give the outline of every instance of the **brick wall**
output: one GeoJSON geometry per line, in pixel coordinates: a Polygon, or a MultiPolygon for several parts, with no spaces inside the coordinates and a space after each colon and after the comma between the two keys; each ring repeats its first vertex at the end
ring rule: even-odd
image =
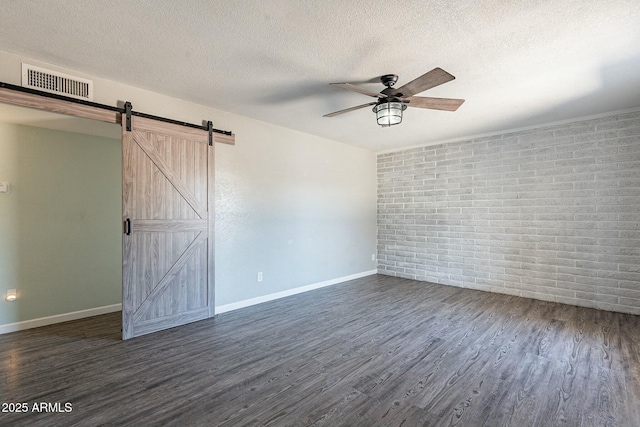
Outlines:
{"type": "Polygon", "coordinates": [[[516,132],[387,153],[378,155],[378,272],[383,274],[608,310],[640,314],[640,111],[516,132]]]}

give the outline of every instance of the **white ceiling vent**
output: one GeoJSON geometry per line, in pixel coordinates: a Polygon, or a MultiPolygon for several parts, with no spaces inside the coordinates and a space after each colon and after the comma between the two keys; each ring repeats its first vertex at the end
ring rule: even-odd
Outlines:
{"type": "Polygon", "coordinates": [[[93,81],[45,69],[28,64],[22,63],[22,86],[29,88],[85,100],[93,101],[93,81]]]}

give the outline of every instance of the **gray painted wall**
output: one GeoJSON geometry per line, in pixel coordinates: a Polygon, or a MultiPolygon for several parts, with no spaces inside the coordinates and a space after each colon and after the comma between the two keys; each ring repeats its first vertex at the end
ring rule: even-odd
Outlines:
{"type": "Polygon", "coordinates": [[[121,269],[121,144],[119,140],[12,124],[0,123],[0,181],[10,182],[10,193],[0,195],[0,325],[120,303],[122,290],[121,269]],[[5,291],[11,288],[17,289],[19,298],[14,302],[4,302],[5,291]]]}
{"type": "Polygon", "coordinates": [[[291,138],[280,138],[266,127],[252,131],[244,142],[232,147],[218,144],[216,167],[216,306],[224,305],[376,269],[376,262],[370,258],[376,251],[376,156],[373,152],[291,131],[291,138]],[[257,272],[263,272],[263,282],[257,282],[257,272]]]}
{"type": "Polygon", "coordinates": [[[444,144],[378,155],[378,270],[383,274],[590,307],[640,314],[640,112],[635,112],[444,144]]]}

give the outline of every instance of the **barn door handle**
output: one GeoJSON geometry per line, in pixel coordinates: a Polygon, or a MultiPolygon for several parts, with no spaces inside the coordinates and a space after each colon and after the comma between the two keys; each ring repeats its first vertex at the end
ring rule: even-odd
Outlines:
{"type": "Polygon", "coordinates": [[[131,220],[128,218],[127,218],[124,225],[125,233],[126,235],[130,235],[131,233],[131,220]]]}

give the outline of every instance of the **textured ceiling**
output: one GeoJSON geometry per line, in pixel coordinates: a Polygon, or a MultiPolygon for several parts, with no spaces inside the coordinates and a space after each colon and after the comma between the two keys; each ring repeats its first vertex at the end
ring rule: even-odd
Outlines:
{"type": "MultiPolygon", "coordinates": [[[[636,0],[473,1],[285,0],[189,0],[106,1],[102,0],[1,0],[0,50],[25,56],[316,135],[379,151],[518,128],[640,106],[640,2],[636,0]],[[455,75],[456,79],[420,95],[467,99],[456,113],[409,108],[401,125],[383,129],[376,125],[374,112],[367,108],[329,119],[321,115],[368,102],[373,98],[328,86],[329,82],[354,82],[376,92],[384,87],[375,81],[382,74],[399,74],[398,86],[438,66],[455,75]]],[[[242,129],[234,129],[241,142],[242,129]]]]}

